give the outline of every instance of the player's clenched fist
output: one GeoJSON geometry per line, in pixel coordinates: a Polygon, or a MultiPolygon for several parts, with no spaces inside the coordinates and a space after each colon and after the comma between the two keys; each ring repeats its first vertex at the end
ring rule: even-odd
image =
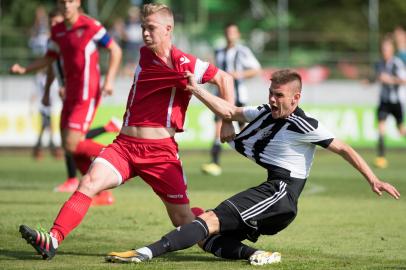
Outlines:
{"type": "Polygon", "coordinates": [[[15,64],[10,67],[10,72],[14,74],[25,74],[26,72],[26,68],[25,68],[18,64],[15,64]]]}

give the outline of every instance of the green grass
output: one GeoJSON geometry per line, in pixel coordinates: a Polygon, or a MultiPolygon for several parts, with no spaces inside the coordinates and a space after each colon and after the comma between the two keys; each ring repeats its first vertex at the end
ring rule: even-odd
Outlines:
{"type": "MultiPolygon", "coordinates": [[[[69,195],[51,192],[52,188],[66,178],[63,162],[48,158],[36,163],[24,152],[16,153],[1,151],[0,159],[0,269],[231,269],[235,270],[253,268],[243,261],[226,261],[204,253],[196,247],[166,255],[141,265],[126,265],[108,264],[103,261],[105,254],[110,251],[121,251],[147,244],[158,239],[172,227],[161,202],[148,186],[137,178],[114,190],[116,202],[113,206],[91,208],[83,223],[69,235],[58,250],[58,255],[51,261],[43,261],[19,235],[18,228],[21,223],[49,228],[60,207],[69,195]]],[[[369,187],[359,174],[340,158],[321,149],[317,154],[310,178],[300,199],[298,216],[290,226],[276,236],[263,236],[254,246],[267,250],[276,250],[282,252],[282,264],[266,266],[260,269],[388,269],[395,270],[406,269],[406,204],[404,199],[397,201],[385,196],[379,197],[372,193],[369,187]]],[[[188,178],[191,205],[213,208],[224,199],[237,192],[262,182],[266,176],[264,170],[233,152],[228,152],[223,156],[224,174],[220,177],[203,176],[199,170],[200,164],[208,159],[206,152],[188,152],[181,155],[188,178]]],[[[405,158],[406,152],[392,151],[388,153],[389,169],[376,171],[380,177],[396,185],[399,191],[406,194],[405,158]]],[[[373,160],[373,151],[361,151],[368,162],[373,160]]]]}

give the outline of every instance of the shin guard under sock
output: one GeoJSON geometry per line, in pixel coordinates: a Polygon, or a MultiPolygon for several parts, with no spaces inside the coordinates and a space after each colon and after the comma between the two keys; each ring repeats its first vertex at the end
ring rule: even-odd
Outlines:
{"type": "Polygon", "coordinates": [[[206,222],[202,218],[197,217],[194,221],[188,224],[177,227],[176,229],[163,236],[162,239],[152,244],[147,246],[152,252],[153,257],[159,256],[165,253],[188,248],[192,246],[207,237],[209,232],[206,222]]]}
{"type": "Polygon", "coordinates": [[[69,199],[65,203],[62,207],[57,217],[54,222],[54,224],[50,231],[53,235],[57,239],[59,243],[75,228],[80,224],[87,212],[91,203],[92,199],[86,195],[76,190],[69,199]]]}

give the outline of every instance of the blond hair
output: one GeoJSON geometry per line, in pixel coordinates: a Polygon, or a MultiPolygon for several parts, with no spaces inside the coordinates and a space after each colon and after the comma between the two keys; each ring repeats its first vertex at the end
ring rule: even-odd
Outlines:
{"type": "Polygon", "coordinates": [[[165,4],[155,3],[149,3],[151,4],[146,4],[142,6],[141,13],[141,20],[144,21],[146,17],[156,13],[160,13],[161,17],[165,20],[165,22],[172,26],[174,26],[174,18],[172,10],[166,5],[165,4]]]}

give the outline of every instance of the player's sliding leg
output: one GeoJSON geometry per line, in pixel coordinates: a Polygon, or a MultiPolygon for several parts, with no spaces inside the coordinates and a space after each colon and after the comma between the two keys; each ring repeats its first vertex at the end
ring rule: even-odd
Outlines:
{"type": "MultiPolygon", "coordinates": [[[[65,152],[65,162],[67,170],[68,176],[67,180],[63,183],[55,187],[54,191],[59,192],[67,192],[71,193],[75,191],[78,187],[79,183],[76,172],[77,168],[74,160],[71,154],[65,152]]],[[[120,131],[122,123],[118,118],[112,117],[104,126],[91,129],[86,134],[86,139],[92,139],[98,136],[107,132],[112,133],[116,133],[120,131]]],[[[85,165],[84,170],[87,170],[88,165],[85,165]]],[[[98,200],[94,200],[95,202],[98,200]]]]}
{"type": "Polygon", "coordinates": [[[209,229],[205,221],[198,216],[194,221],[188,224],[180,226],[176,229],[163,236],[160,240],[145,247],[136,250],[123,252],[112,252],[107,255],[105,259],[109,262],[136,262],[136,263],[148,260],[166,253],[174,251],[188,248],[205,239],[209,234],[209,229]]]}
{"type": "Polygon", "coordinates": [[[235,259],[233,260],[243,259],[248,260],[250,256],[254,254],[258,250],[249,246],[248,246],[233,238],[221,235],[222,234],[217,234],[211,236],[204,241],[202,248],[207,252],[211,253],[216,256],[221,258],[228,259],[235,259]]]}
{"type": "Polygon", "coordinates": [[[20,232],[23,238],[34,247],[34,249],[42,255],[44,259],[51,259],[55,254],[58,247],[71,231],[79,225],[88,211],[90,205],[93,197],[101,191],[111,188],[116,187],[119,182],[118,179],[118,175],[109,167],[102,163],[95,162],[92,166],[87,174],[83,177],[78,189],[72,195],[64,204],[55,220],[50,232],[45,232],[32,229],[25,225],[20,225],[20,232]]]}
{"type": "Polygon", "coordinates": [[[208,237],[204,242],[202,248],[207,252],[211,253],[216,256],[222,258],[226,259],[239,260],[248,260],[249,263],[255,265],[262,265],[267,264],[276,263],[281,261],[281,257],[280,253],[276,252],[270,252],[259,250],[244,244],[240,241],[231,237],[220,235],[222,234],[218,234],[208,237]]]}
{"type": "MultiPolygon", "coordinates": [[[[67,128],[64,132],[64,137],[65,148],[68,152],[72,153],[76,165],[80,172],[84,175],[88,170],[91,164],[94,157],[98,156],[100,152],[105,146],[90,139],[83,139],[83,134],[79,131],[72,130],[67,128]]],[[[94,198],[92,205],[111,205],[114,201],[114,197],[110,191],[103,191],[94,198]]]]}

